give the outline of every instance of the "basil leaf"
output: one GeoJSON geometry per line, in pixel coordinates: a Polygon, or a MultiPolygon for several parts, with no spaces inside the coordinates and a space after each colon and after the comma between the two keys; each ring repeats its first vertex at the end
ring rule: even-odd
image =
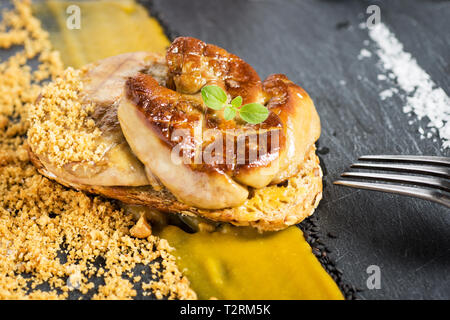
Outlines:
{"type": "Polygon", "coordinates": [[[230,120],[234,118],[236,115],[236,111],[232,108],[228,106],[226,108],[225,106],[224,113],[224,117],[226,120],[230,120]]]}
{"type": "Polygon", "coordinates": [[[266,120],[269,114],[269,112],[267,108],[262,105],[258,103],[251,103],[243,106],[239,111],[241,118],[245,121],[251,124],[257,124],[262,122],[266,120]]]}
{"type": "Polygon", "coordinates": [[[209,108],[216,110],[221,110],[226,102],[227,100],[227,96],[223,89],[217,86],[211,85],[207,85],[209,86],[204,86],[201,90],[202,99],[209,108]]]}
{"type": "Polygon", "coordinates": [[[231,105],[236,109],[238,109],[242,104],[243,99],[242,98],[241,96],[239,96],[235,97],[231,102],[231,105]]]}

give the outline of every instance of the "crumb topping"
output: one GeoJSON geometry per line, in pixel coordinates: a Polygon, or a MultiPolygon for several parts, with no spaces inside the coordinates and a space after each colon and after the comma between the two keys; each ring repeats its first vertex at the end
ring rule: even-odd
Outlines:
{"type": "Polygon", "coordinates": [[[101,131],[95,126],[95,122],[90,116],[94,111],[94,104],[82,104],[81,94],[83,87],[81,79],[82,71],[68,67],[55,81],[50,83],[43,89],[37,102],[30,111],[30,128],[28,132],[29,139],[28,141],[34,152],[40,155],[45,155],[51,163],[61,167],[68,163],[86,161],[92,163],[99,162],[102,158],[106,151],[106,144],[99,142],[101,131]]]}
{"type": "Polygon", "coordinates": [[[130,232],[131,236],[142,239],[149,237],[152,233],[152,231],[151,227],[146,220],[146,218],[144,214],[143,213],[137,222],[130,230],[130,232]]]}

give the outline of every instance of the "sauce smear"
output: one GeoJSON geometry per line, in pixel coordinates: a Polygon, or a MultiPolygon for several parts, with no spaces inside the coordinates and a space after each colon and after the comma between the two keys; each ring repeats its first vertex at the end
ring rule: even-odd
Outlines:
{"type": "Polygon", "coordinates": [[[251,229],[226,226],[219,230],[211,233],[201,232],[190,234],[174,226],[168,226],[161,231],[159,236],[168,240],[171,245],[175,248],[174,255],[178,257],[178,265],[191,282],[191,286],[201,299],[207,299],[214,297],[220,299],[344,299],[342,294],[335,283],[321,265],[312,252],[311,248],[304,238],[301,230],[294,226],[283,231],[260,234],[256,231],[251,229]]]}
{"type": "Polygon", "coordinates": [[[66,66],[77,68],[89,63],[111,56],[133,51],[150,51],[164,54],[170,43],[158,21],[148,15],[146,9],[132,0],[77,1],[68,1],[51,0],[33,4],[33,12],[42,22],[44,27],[50,34],[51,44],[61,53],[61,57],[66,66]],[[70,5],[77,5],[80,9],[80,29],[68,29],[66,20],[74,14],[65,12],[70,5]]]}

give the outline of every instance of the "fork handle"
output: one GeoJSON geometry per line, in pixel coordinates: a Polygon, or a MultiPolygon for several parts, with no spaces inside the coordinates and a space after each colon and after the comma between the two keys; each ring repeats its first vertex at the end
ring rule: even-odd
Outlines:
{"type": "Polygon", "coordinates": [[[364,182],[344,180],[338,180],[333,183],[335,184],[342,185],[348,187],[363,189],[382,192],[392,193],[401,195],[410,196],[418,198],[435,202],[450,208],[450,196],[446,193],[437,190],[433,190],[424,188],[401,186],[397,185],[392,185],[381,183],[364,182]]]}

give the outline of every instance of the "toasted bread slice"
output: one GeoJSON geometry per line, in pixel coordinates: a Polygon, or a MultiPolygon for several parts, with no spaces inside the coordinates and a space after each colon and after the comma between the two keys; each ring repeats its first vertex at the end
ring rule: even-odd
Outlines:
{"type": "Polygon", "coordinates": [[[39,172],[48,178],[68,187],[118,200],[128,204],[145,205],[166,212],[177,213],[190,216],[200,216],[214,221],[230,223],[239,226],[250,226],[262,231],[273,231],[280,230],[300,222],[313,213],[322,197],[322,171],[319,164],[319,160],[315,153],[316,149],[313,145],[307,153],[300,169],[296,175],[279,185],[272,185],[259,189],[251,189],[249,198],[241,205],[237,207],[214,210],[200,209],[178,201],[174,195],[164,188],[158,191],[149,186],[136,187],[100,186],[76,184],[64,180],[56,176],[46,169],[39,159],[32,151],[28,149],[31,161],[35,165],[39,172]]]}

